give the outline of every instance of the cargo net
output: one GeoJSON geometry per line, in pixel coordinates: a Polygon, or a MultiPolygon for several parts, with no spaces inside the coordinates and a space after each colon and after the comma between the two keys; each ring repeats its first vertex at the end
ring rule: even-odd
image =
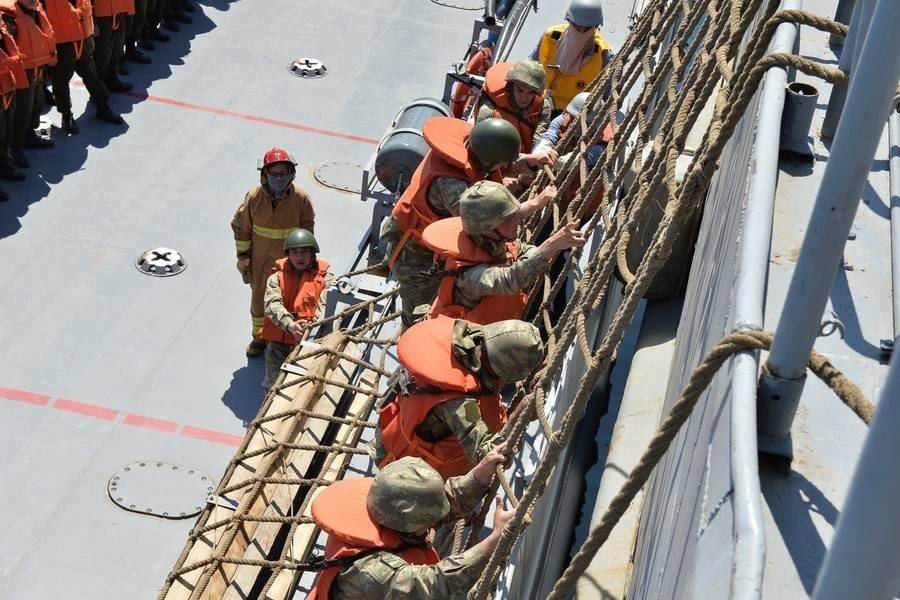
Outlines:
{"type": "MultiPolygon", "coordinates": [[[[491,595],[517,540],[530,522],[530,513],[547,486],[561,452],[570,441],[597,382],[609,371],[617,348],[651,282],[671,254],[673,242],[700,209],[720,156],[768,68],[780,66],[793,68],[835,84],[847,84],[843,73],[792,54],[765,54],[777,26],[787,21],[846,36],[847,27],[797,10],[779,11],[776,0],[650,0],[618,54],[593,83],[585,106],[559,144],[560,154],[573,153],[562,169],[542,171],[522,200],[553,184],[559,189],[556,202],[524,224],[524,239],[537,242],[550,231],[576,222],[600,243],[589,258],[574,249],[529,292],[529,313],[547,337],[547,361],[513,394],[504,433],[514,446],[521,444],[528,425],[536,419],[548,443],[517,499],[504,472],[499,470],[482,506],[467,518],[438,533],[436,544],[443,556],[476,544],[494,494],[500,487],[516,511],[469,598],[483,599],[491,595]],[[569,407],[552,425],[548,417],[547,399],[570,349],[582,354],[587,367],[569,407]],[[589,342],[586,321],[607,297],[615,269],[625,283],[624,298],[595,349],[589,342]],[[652,202],[665,207],[640,263],[629,269],[625,250],[652,202]],[[676,178],[676,164],[694,127],[702,134],[684,175],[676,178]],[[616,129],[599,161],[589,169],[586,157],[611,122],[616,129]],[[553,308],[568,282],[572,287],[563,309],[553,308]]],[[[315,578],[315,565],[308,560],[321,537],[310,517],[310,503],[324,487],[346,476],[366,475],[372,469],[363,448],[374,427],[373,406],[389,374],[385,364],[397,337],[378,338],[382,331],[397,331],[394,289],[326,320],[322,325],[339,324],[338,330],[294,351],[190,535],[161,592],[160,598],[289,598],[315,578]],[[354,327],[340,325],[355,316],[354,327]]],[[[564,598],[665,451],[715,370],[735,351],[766,348],[770,338],[759,332],[738,332],[723,341],[697,371],[620,492],[552,592],[551,598],[564,598]]],[[[812,366],[866,422],[871,416],[871,404],[821,357],[812,366]]]]}

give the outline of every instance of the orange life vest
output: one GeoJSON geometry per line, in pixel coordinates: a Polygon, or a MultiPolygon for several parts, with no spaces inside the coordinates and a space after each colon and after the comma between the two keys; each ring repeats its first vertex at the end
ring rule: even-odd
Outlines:
{"type": "Polygon", "coordinates": [[[486,296],[470,309],[453,302],[453,292],[459,272],[467,268],[481,264],[489,264],[509,265],[518,259],[518,243],[506,243],[506,255],[498,260],[479,247],[463,229],[461,217],[454,217],[431,224],[423,231],[423,240],[426,246],[435,252],[436,256],[445,260],[445,274],[441,281],[437,296],[428,313],[428,318],[433,319],[440,315],[463,319],[480,324],[486,324],[509,319],[522,319],[528,294],[521,291],[515,294],[486,296]]]}
{"type": "MultiPolygon", "coordinates": [[[[93,12],[96,17],[115,17],[124,14],[131,15],[135,14],[135,0],[93,0],[93,12]]],[[[114,19],[114,29],[118,29],[118,24],[116,19],[114,19]]]]}
{"type": "Polygon", "coordinates": [[[494,117],[503,119],[515,126],[521,138],[521,152],[526,153],[531,152],[533,144],[533,136],[544,105],[545,93],[536,95],[529,106],[523,110],[516,108],[510,96],[506,76],[513,67],[514,63],[498,63],[487,71],[484,87],[487,97],[481,96],[487,105],[493,108],[494,117]]]}
{"type": "MultiPolygon", "coordinates": [[[[325,287],[325,279],[329,265],[325,260],[318,258],[316,268],[310,269],[302,274],[298,274],[291,265],[289,258],[283,258],[276,261],[272,273],[278,273],[279,286],[282,292],[282,300],[285,307],[295,317],[310,320],[314,319],[318,310],[320,297],[325,287]]],[[[266,316],[259,338],[293,346],[297,343],[294,336],[280,328],[266,316]]]]}
{"type": "Polygon", "coordinates": [[[36,10],[37,21],[21,7],[19,3],[14,0],[2,0],[0,4],[6,12],[15,16],[16,22],[16,30],[15,42],[23,62],[24,69],[34,69],[46,65],[56,64],[56,46],[53,29],[40,3],[36,4],[36,10]]]}
{"type": "Polygon", "coordinates": [[[447,176],[465,180],[470,185],[483,179],[502,181],[501,173],[496,170],[486,175],[475,168],[469,159],[466,141],[472,126],[467,122],[449,117],[432,117],[423,125],[423,135],[430,149],[412,176],[410,183],[397,202],[392,211],[391,217],[404,234],[394,251],[393,260],[409,237],[421,244],[421,234],[426,226],[444,217],[433,210],[427,200],[429,190],[434,179],[438,177],[447,176]]]}
{"type": "MultiPolygon", "coordinates": [[[[397,549],[395,554],[411,565],[431,565],[439,562],[439,557],[432,547],[404,547],[399,534],[376,523],[369,515],[366,504],[366,497],[375,479],[367,477],[339,481],[327,487],[314,500],[311,507],[312,516],[317,525],[329,535],[326,543],[324,560],[348,559],[375,551],[397,549]]],[[[328,600],[331,585],[340,573],[340,564],[324,569],[320,574],[313,589],[306,600],[328,600]]]]}
{"type": "Polygon", "coordinates": [[[498,394],[485,392],[477,378],[453,355],[452,344],[453,329],[457,320],[443,315],[413,325],[400,338],[397,349],[399,361],[415,381],[408,395],[399,393],[379,411],[379,425],[382,445],[390,454],[377,466],[382,467],[401,457],[412,456],[421,458],[438,471],[444,479],[465,473],[473,467],[454,434],[435,441],[427,441],[420,437],[416,430],[431,410],[440,403],[462,396],[476,397],[483,421],[491,432],[497,432],[506,421],[507,416],[498,394]]]}
{"type": "MultiPolygon", "coordinates": [[[[47,17],[53,28],[56,44],[60,44],[72,42],[80,42],[88,35],[85,21],[90,21],[91,34],[93,33],[92,14],[90,0],[77,0],[74,6],[70,0],[43,0],[47,17]]],[[[79,46],[76,59],[80,58],[81,50],[79,46]]]]}
{"type": "Polygon", "coordinates": [[[24,89],[28,87],[27,79],[22,58],[14,39],[0,19],[0,39],[2,39],[2,47],[0,47],[0,94],[3,98],[4,108],[8,108],[12,99],[11,94],[18,89],[24,89]]]}
{"type": "MultiPolygon", "coordinates": [[[[467,64],[466,71],[469,75],[484,76],[491,65],[493,61],[493,49],[489,46],[485,46],[474,52],[467,64]]],[[[472,103],[473,95],[469,86],[461,82],[456,84],[451,104],[451,110],[454,117],[459,118],[463,118],[472,103]]]]}

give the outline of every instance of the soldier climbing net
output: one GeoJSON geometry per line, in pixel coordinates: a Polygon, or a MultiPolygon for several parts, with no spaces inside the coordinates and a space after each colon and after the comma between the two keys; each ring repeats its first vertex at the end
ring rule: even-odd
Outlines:
{"type": "MultiPolygon", "coordinates": [[[[525,195],[530,198],[551,183],[559,189],[558,200],[524,224],[525,238],[534,241],[543,231],[577,223],[600,240],[597,251],[585,261],[580,250],[571,251],[558,275],[547,274],[529,293],[530,314],[547,335],[547,361],[515,392],[504,434],[513,445],[521,443],[528,424],[536,419],[548,443],[519,499],[500,469],[487,499],[501,486],[516,512],[469,597],[480,600],[491,594],[514,547],[586,408],[595,385],[611,368],[615,353],[647,289],[672,252],[673,242],[700,209],[720,155],[769,67],[787,66],[836,84],[847,84],[843,73],[792,54],[765,54],[777,26],[787,21],[846,36],[846,26],[798,10],[778,11],[778,0],[650,0],[622,48],[590,88],[589,98],[560,143],[560,151],[574,156],[556,174],[545,168],[525,195]],[[547,416],[547,401],[571,347],[582,355],[587,366],[573,399],[554,429],[547,416]],[[585,323],[607,298],[615,269],[625,282],[624,297],[595,350],[589,342],[585,323]],[[625,258],[629,243],[652,202],[664,197],[664,213],[639,264],[632,272],[625,258]],[[684,177],[676,177],[676,163],[704,109],[713,111],[684,177]],[[612,138],[596,166],[588,167],[587,153],[600,140],[606,124],[619,120],[612,138]],[[554,313],[554,300],[569,283],[573,291],[560,315],[554,313]]],[[[293,352],[191,533],[163,588],[159,598],[291,598],[301,572],[315,568],[306,561],[319,535],[310,517],[309,505],[322,488],[346,475],[352,456],[365,454],[359,443],[376,424],[368,420],[388,372],[385,366],[396,337],[378,338],[397,318],[394,289],[318,323],[339,328],[313,345],[301,345],[293,352]]],[[[700,365],[625,484],[551,593],[553,600],[566,597],[671,442],[715,372],[736,351],[768,348],[768,334],[741,330],[724,339],[700,365]]],[[[816,354],[809,365],[867,423],[873,408],[859,390],[816,354]]],[[[480,509],[440,534],[438,543],[444,554],[474,545],[490,506],[487,500],[480,509]]]]}

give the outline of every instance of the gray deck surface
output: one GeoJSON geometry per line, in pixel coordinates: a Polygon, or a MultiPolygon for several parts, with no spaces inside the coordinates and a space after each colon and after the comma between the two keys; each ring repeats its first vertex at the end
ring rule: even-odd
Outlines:
{"type": "MultiPolygon", "coordinates": [[[[761,471],[767,543],[767,560],[764,581],[764,598],[802,598],[810,594],[834,530],[867,429],[865,425],[813,376],[809,375],[792,435],[797,448],[789,477],[764,465],[761,471]]],[[[890,247],[888,145],[885,129],[852,230],[856,238],[847,242],[844,257],[845,267],[838,270],[816,347],[859,386],[869,399],[877,400],[888,366],[879,357],[879,340],[892,337],[890,247]]],[[[782,161],[777,194],[765,326],[769,330],[775,329],[813,203],[830,151],[818,135],[831,86],[801,75],[796,80],[812,83],[819,89],[819,110],[814,121],[816,164],[782,161]]],[[[828,46],[826,34],[802,27],[800,53],[828,66],[837,66],[837,54],[828,46]]],[[[836,2],[830,0],[804,1],[804,9],[823,16],[833,16],[836,2]]]]}
{"type": "MultiPolygon", "coordinates": [[[[355,195],[325,189],[312,180],[312,168],[325,160],[364,164],[396,111],[415,97],[441,95],[444,71],[466,50],[476,12],[456,10],[421,0],[382,0],[341,3],[277,0],[202,0],[193,22],[152,53],[153,65],[131,65],[129,80],[152,99],[118,95],[112,101],[128,122],[128,128],[114,128],[83,115],[80,135],[70,136],[54,128],[55,150],[28,153],[33,165],[24,184],[3,184],[13,199],[0,207],[0,448],[5,458],[0,469],[3,542],[0,546],[0,598],[153,598],[183,546],[193,520],[168,521],[121,511],[106,498],[106,480],[120,467],[135,460],[154,459],[200,468],[217,480],[262,399],[262,361],[242,356],[249,332],[249,291],[236,272],[230,220],[245,192],[258,182],[257,161],[270,146],[284,146],[300,161],[297,183],[312,195],[322,253],[339,273],[352,259],[371,212],[355,195]],[[177,277],[160,279],[143,276],[132,265],[139,252],[161,244],[181,250],[189,268],[177,277]],[[301,80],[285,70],[291,58],[308,56],[324,60],[331,74],[320,80],[301,80]],[[123,424],[128,413],[175,423],[175,433],[123,424]],[[18,390],[48,396],[47,405],[11,400],[18,390]],[[286,122],[274,125],[241,116],[221,115],[177,102],[286,122]],[[185,426],[226,434],[212,441],[187,437],[185,426]],[[92,405],[77,413],[60,409],[59,398],[92,405]],[[354,142],[342,134],[372,139],[354,142]]],[[[88,98],[82,87],[73,90],[77,115],[88,98]]]]}

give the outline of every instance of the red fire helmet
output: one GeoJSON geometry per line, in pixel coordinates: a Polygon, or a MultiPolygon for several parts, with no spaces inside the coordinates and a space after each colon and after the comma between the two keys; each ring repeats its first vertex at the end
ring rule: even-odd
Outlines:
{"type": "Polygon", "coordinates": [[[283,162],[287,162],[293,165],[297,164],[293,157],[284,149],[274,147],[266,152],[263,158],[262,167],[263,168],[275,163],[283,162]]]}

